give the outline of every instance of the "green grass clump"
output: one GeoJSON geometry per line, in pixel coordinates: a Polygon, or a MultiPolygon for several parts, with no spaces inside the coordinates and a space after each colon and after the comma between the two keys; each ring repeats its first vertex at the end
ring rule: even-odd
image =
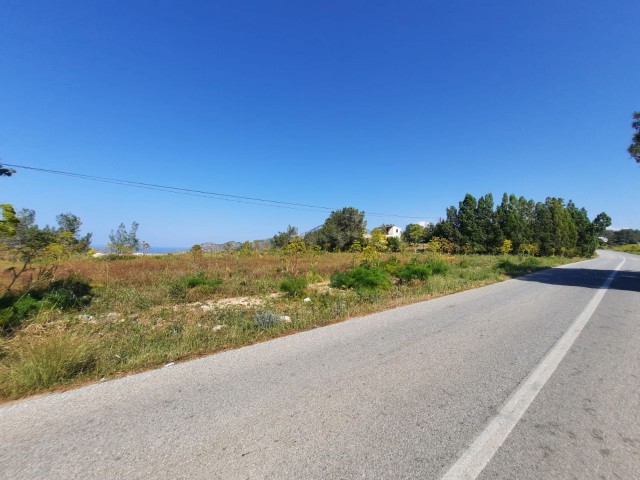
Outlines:
{"type": "Polygon", "coordinates": [[[308,287],[308,282],[306,278],[302,277],[289,276],[280,283],[280,291],[291,297],[301,297],[306,291],[307,285],[308,287]]]}
{"type": "Polygon", "coordinates": [[[449,263],[439,258],[435,258],[430,260],[425,264],[432,269],[433,273],[437,275],[442,275],[446,274],[450,271],[451,267],[449,263]]]}
{"type": "Polygon", "coordinates": [[[375,266],[364,266],[364,265],[345,272],[336,272],[331,277],[331,287],[338,288],[345,288],[357,290],[364,290],[375,291],[385,289],[391,286],[391,282],[389,277],[389,273],[383,268],[375,266]]]}
{"type": "Polygon", "coordinates": [[[212,279],[208,278],[205,272],[200,272],[196,274],[178,278],[171,283],[169,287],[169,296],[176,300],[183,300],[188,298],[190,293],[195,293],[204,295],[213,293],[223,284],[223,280],[218,278],[212,279]]]}
{"type": "Polygon", "coordinates": [[[14,355],[14,369],[0,368],[0,395],[7,397],[15,396],[48,388],[74,380],[83,374],[91,371],[94,367],[96,360],[90,345],[86,340],[67,333],[54,333],[46,337],[42,337],[26,342],[14,355]]]}

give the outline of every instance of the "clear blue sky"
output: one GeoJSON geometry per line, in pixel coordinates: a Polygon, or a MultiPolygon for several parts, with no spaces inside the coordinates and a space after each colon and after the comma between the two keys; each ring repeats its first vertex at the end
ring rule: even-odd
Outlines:
{"type": "MultiPolygon", "coordinates": [[[[354,206],[365,211],[412,216],[434,221],[468,192],[479,196],[491,191],[498,202],[504,191],[541,201],[555,195],[585,207],[592,218],[602,210],[612,215],[614,227],[639,228],[640,169],[625,151],[631,140],[631,113],[640,109],[640,7],[637,0],[367,1],[227,1],[113,1],[89,2],[4,0],[0,5],[0,158],[2,162],[209,191],[332,207],[354,206]]],[[[154,246],[187,246],[203,242],[267,238],[292,223],[303,232],[322,223],[328,212],[265,207],[92,182],[18,169],[16,176],[0,179],[0,201],[36,210],[38,224],[54,223],[57,212],[72,212],[80,216],[97,245],[107,243],[107,234],[121,223],[140,222],[139,236],[154,246]]],[[[413,220],[368,216],[369,227],[389,221],[404,226],[413,220]]]]}

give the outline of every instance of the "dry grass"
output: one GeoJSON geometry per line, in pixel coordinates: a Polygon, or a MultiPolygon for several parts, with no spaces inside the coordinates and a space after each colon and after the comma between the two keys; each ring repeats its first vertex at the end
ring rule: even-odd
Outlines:
{"type": "MultiPolygon", "coordinates": [[[[61,388],[159,366],[165,363],[249,344],[338,321],[343,319],[492,283],[536,269],[568,262],[563,258],[529,259],[522,257],[460,256],[444,257],[452,269],[445,275],[434,275],[423,281],[413,281],[378,292],[356,292],[327,289],[326,285],[307,289],[308,301],[293,296],[275,295],[283,279],[292,274],[304,275],[314,283],[326,282],[332,273],[359,264],[361,259],[357,254],[337,253],[301,257],[297,260],[273,252],[247,255],[224,252],[204,255],[180,254],[117,260],[83,258],[71,260],[60,266],[58,275],[73,274],[85,280],[93,287],[93,301],[81,310],[60,312],[54,308],[42,308],[14,329],[0,337],[0,400],[12,399],[39,392],[61,388]],[[258,309],[288,316],[290,320],[262,329],[253,319],[258,309]],[[248,297],[245,302],[219,302],[233,297],[248,297]]],[[[416,253],[393,254],[403,263],[411,261],[416,253]]],[[[425,254],[417,254],[423,261],[425,254]]]]}

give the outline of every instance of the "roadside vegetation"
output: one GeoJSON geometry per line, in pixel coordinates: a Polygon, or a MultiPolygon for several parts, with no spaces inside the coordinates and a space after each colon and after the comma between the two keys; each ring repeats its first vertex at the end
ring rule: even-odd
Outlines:
{"type": "Polygon", "coordinates": [[[640,244],[629,244],[627,245],[620,245],[611,247],[613,250],[618,251],[629,253],[638,254],[640,255],[640,244]]]}
{"type": "MultiPolygon", "coordinates": [[[[82,221],[70,212],[57,216],[57,226],[37,226],[34,210],[15,210],[11,204],[0,204],[0,401],[72,385],[113,377],[212,352],[230,349],[388,308],[485,285],[593,255],[600,237],[612,221],[603,212],[590,221],[585,210],[555,197],[540,203],[507,194],[496,208],[491,193],[477,199],[469,194],[437,224],[408,224],[400,238],[397,225],[381,225],[367,232],[365,213],[350,206],[331,213],[321,226],[301,236],[293,225],[269,240],[225,243],[226,251],[207,252],[211,244],[195,245],[188,252],[170,255],[137,255],[151,247],[137,237],[138,222],[120,226],[109,235],[109,254],[96,257],[90,248],[91,234],[80,235],[82,221]]],[[[0,167],[0,176],[10,176],[16,172],[0,167]]]]}
{"type": "Polygon", "coordinates": [[[572,261],[564,257],[445,255],[426,252],[382,253],[373,260],[367,259],[365,253],[306,253],[295,256],[278,251],[244,253],[230,252],[135,257],[122,259],[106,258],[69,258],[57,266],[59,278],[43,289],[32,288],[29,292],[4,298],[1,308],[5,319],[0,337],[0,398],[6,400],[65,386],[112,377],[204,354],[242,346],[294,332],[329,324],[343,319],[492,283],[535,270],[572,261]]]}

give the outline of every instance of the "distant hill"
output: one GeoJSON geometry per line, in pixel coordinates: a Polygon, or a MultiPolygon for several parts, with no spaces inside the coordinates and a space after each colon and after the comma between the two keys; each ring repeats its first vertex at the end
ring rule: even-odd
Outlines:
{"type": "Polygon", "coordinates": [[[239,249],[241,247],[242,243],[234,241],[230,241],[223,244],[219,244],[210,242],[201,244],[200,245],[203,251],[206,252],[231,251],[239,249]]]}
{"type": "MultiPolygon", "coordinates": [[[[204,252],[234,251],[240,249],[243,244],[242,242],[231,241],[221,244],[210,242],[199,244],[204,252]]],[[[250,242],[252,248],[259,250],[267,249],[271,247],[271,239],[265,239],[263,240],[255,240],[252,242],[250,242]]]]}

